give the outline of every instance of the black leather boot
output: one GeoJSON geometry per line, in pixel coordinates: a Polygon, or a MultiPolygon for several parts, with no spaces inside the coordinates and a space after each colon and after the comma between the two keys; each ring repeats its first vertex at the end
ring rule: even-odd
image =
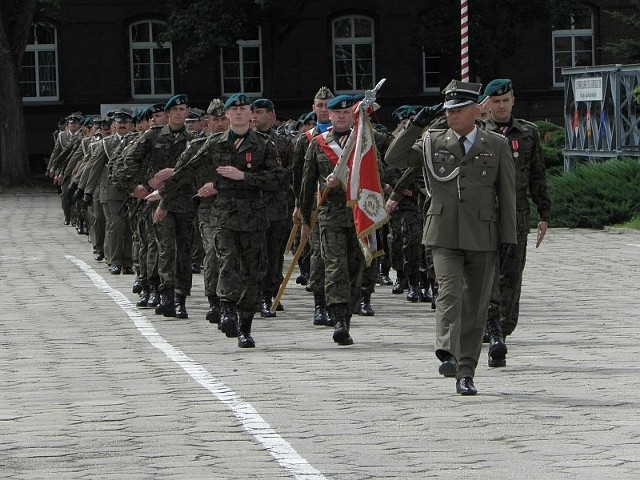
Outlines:
{"type": "Polygon", "coordinates": [[[148,305],[149,300],[150,296],[150,287],[148,286],[142,286],[142,290],[139,294],[139,299],[137,303],[136,304],[137,307],[147,307],[148,305]]]}
{"type": "Polygon", "coordinates": [[[238,319],[236,303],[233,302],[221,301],[220,307],[221,311],[220,328],[225,335],[229,338],[234,338],[239,336],[238,328],[238,319]]]}
{"type": "Polygon", "coordinates": [[[370,299],[371,295],[369,294],[363,294],[361,298],[358,306],[357,313],[362,316],[373,316],[376,314],[372,308],[370,303],[370,299]]]}
{"type": "Polygon", "coordinates": [[[272,299],[270,295],[263,295],[260,307],[260,317],[267,318],[276,317],[277,315],[274,311],[272,314],[270,310],[272,305],[272,299]]]}
{"type": "Polygon", "coordinates": [[[182,294],[176,294],[175,303],[175,314],[176,318],[184,319],[188,319],[188,313],[186,307],[186,295],[182,294]]]}
{"type": "Polygon", "coordinates": [[[324,293],[314,294],[314,314],[313,325],[320,326],[327,325],[328,318],[327,312],[326,301],[324,293]]]}
{"type": "Polygon", "coordinates": [[[504,340],[500,323],[497,317],[490,314],[487,320],[487,331],[489,335],[488,364],[489,367],[502,367],[506,366],[506,355],[508,352],[507,347],[504,340]]]}
{"type": "Polygon", "coordinates": [[[407,301],[414,303],[418,302],[419,300],[418,278],[416,274],[408,275],[408,292],[406,298],[407,301]]]}
{"type": "Polygon", "coordinates": [[[156,314],[161,314],[165,317],[176,317],[176,311],[174,293],[173,289],[166,289],[162,294],[162,302],[157,306],[155,310],[156,314]]]}
{"type": "Polygon", "coordinates": [[[151,285],[150,288],[150,294],[149,299],[146,307],[153,308],[157,307],[160,303],[160,295],[157,286],[151,285]]]}
{"type": "Polygon", "coordinates": [[[330,306],[331,309],[335,318],[335,327],[333,335],[333,340],[340,345],[349,345],[353,344],[353,340],[349,332],[351,315],[348,311],[348,305],[344,303],[336,304],[330,306]]]}
{"type": "Polygon", "coordinates": [[[132,292],[135,293],[140,294],[143,288],[143,287],[140,283],[138,278],[137,275],[132,286],[132,292]]]}
{"type": "Polygon", "coordinates": [[[421,279],[419,285],[419,301],[425,303],[429,303],[432,301],[432,297],[429,292],[429,282],[427,278],[426,280],[426,275],[421,275],[421,279]]]}
{"type": "Polygon", "coordinates": [[[395,294],[403,294],[408,285],[406,284],[408,283],[406,278],[398,273],[398,275],[392,289],[392,293],[395,294]]]}
{"type": "Polygon", "coordinates": [[[208,297],[209,305],[209,309],[206,315],[206,319],[211,323],[218,324],[220,323],[220,318],[221,314],[220,307],[220,302],[219,297],[213,295],[208,297]]]}
{"type": "Polygon", "coordinates": [[[238,316],[239,316],[239,328],[238,343],[238,347],[243,348],[255,348],[255,342],[251,335],[251,329],[253,317],[253,313],[240,312],[238,316]]]}

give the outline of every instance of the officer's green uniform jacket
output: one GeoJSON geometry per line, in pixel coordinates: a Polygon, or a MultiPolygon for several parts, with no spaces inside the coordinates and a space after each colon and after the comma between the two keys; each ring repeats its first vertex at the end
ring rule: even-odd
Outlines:
{"type": "Polygon", "coordinates": [[[301,191],[302,176],[305,162],[305,156],[312,138],[320,133],[317,127],[314,128],[305,133],[300,134],[295,144],[292,163],[292,185],[296,203],[296,206],[299,206],[299,199],[301,191]]]}
{"type": "Polygon", "coordinates": [[[162,197],[170,198],[176,190],[194,185],[201,186],[200,181],[204,180],[213,182],[218,194],[200,201],[212,203],[212,221],[217,227],[237,231],[252,232],[262,230],[268,227],[266,204],[263,197],[263,191],[276,191],[281,188],[285,172],[277,162],[275,148],[268,136],[250,130],[236,152],[230,130],[210,136],[191,160],[177,168],[160,190],[162,197]],[[219,175],[216,171],[218,166],[234,166],[244,172],[245,178],[241,180],[233,180],[219,175]]]}
{"type": "Polygon", "coordinates": [[[54,148],[50,162],[50,166],[49,170],[53,171],[57,176],[63,173],[69,160],[79,147],[81,141],[84,137],[81,129],[74,134],[63,135],[63,131],[58,137],[58,142],[54,148]]]}
{"type": "Polygon", "coordinates": [[[426,169],[432,197],[424,227],[423,242],[426,246],[477,251],[495,251],[500,243],[516,244],[515,183],[513,160],[505,138],[498,134],[479,129],[471,149],[464,156],[452,129],[429,130],[423,134],[423,130],[409,122],[404,130],[394,141],[388,150],[385,159],[388,165],[398,167],[414,167],[426,169]],[[431,157],[433,172],[428,168],[425,156],[424,141],[428,133],[431,139],[431,157]]]}
{"type": "MultiPolygon", "coordinates": [[[[309,224],[312,215],[318,189],[323,193],[326,188],[326,177],[334,171],[335,165],[322,148],[315,136],[306,151],[305,160],[301,181],[299,204],[303,224],[309,224]]],[[[347,206],[346,191],[339,185],[330,191],[320,208],[318,220],[323,223],[331,222],[332,226],[345,227],[355,227],[353,217],[352,208],[347,206]]],[[[336,144],[333,131],[328,131],[321,135],[325,140],[327,144],[336,144]]]]}
{"type": "MultiPolygon", "coordinates": [[[[186,148],[187,144],[191,137],[190,133],[183,127],[176,132],[172,132],[169,125],[151,127],[148,131],[141,135],[133,147],[123,156],[122,161],[117,163],[117,171],[113,171],[113,178],[127,193],[132,192],[137,185],[148,186],[148,182],[156,173],[165,168],[174,168],[179,157],[186,148]]],[[[166,209],[175,212],[189,212],[193,210],[193,205],[189,189],[180,194],[176,194],[171,197],[171,202],[167,202],[166,209]]]]}
{"type": "MultiPolygon", "coordinates": [[[[508,138],[508,142],[511,149],[515,167],[516,208],[520,217],[522,211],[529,212],[530,208],[527,196],[528,191],[537,208],[539,221],[549,222],[550,216],[550,199],[545,178],[545,161],[542,153],[540,135],[537,126],[530,122],[512,117],[512,125],[503,133],[491,118],[486,122],[485,129],[504,134],[508,138]]],[[[524,224],[518,226],[519,232],[522,227],[528,234],[529,228],[528,213],[525,220],[517,222],[524,224]]]]}

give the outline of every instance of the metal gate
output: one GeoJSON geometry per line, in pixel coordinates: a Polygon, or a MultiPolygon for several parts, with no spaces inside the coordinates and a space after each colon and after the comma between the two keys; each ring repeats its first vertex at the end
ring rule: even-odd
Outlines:
{"type": "Polygon", "coordinates": [[[575,160],[583,158],[594,161],[623,156],[640,156],[640,106],[634,101],[633,90],[640,86],[640,64],[567,68],[562,70],[565,79],[564,90],[565,144],[564,158],[565,170],[569,170],[575,160]]]}

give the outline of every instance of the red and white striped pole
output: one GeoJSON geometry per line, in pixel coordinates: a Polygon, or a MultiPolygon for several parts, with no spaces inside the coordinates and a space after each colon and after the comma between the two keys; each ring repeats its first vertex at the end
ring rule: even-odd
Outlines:
{"type": "Polygon", "coordinates": [[[469,34],[468,0],[461,0],[461,80],[465,82],[469,82],[469,45],[468,40],[469,34]]]}

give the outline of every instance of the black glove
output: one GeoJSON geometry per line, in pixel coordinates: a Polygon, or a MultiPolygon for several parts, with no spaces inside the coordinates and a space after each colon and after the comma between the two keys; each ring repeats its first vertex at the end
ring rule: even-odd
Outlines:
{"type": "Polygon", "coordinates": [[[93,202],[93,195],[89,193],[85,193],[83,196],[82,200],[85,206],[88,206],[92,204],[93,202]]]}
{"type": "Polygon", "coordinates": [[[500,269],[502,269],[512,249],[515,245],[510,243],[501,243],[499,247],[499,263],[500,269]]]}
{"type": "Polygon", "coordinates": [[[432,106],[426,106],[421,109],[415,117],[411,120],[413,124],[421,128],[425,128],[436,118],[437,118],[444,109],[444,103],[440,103],[432,106]]]}
{"type": "Polygon", "coordinates": [[[67,195],[70,201],[71,199],[72,201],[75,192],[77,191],[78,187],[77,183],[73,182],[68,186],[67,195]]]}
{"type": "Polygon", "coordinates": [[[84,191],[85,190],[77,188],[79,189],[76,189],[71,198],[71,202],[74,204],[83,198],[84,194],[84,191]]]}

